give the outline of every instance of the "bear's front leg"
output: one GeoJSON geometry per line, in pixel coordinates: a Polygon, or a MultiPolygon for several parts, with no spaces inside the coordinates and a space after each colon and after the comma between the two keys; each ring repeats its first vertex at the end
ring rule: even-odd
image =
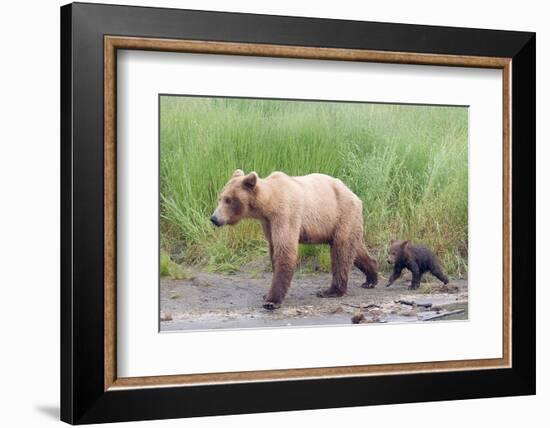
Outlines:
{"type": "Polygon", "coordinates": [[[401,275],[402,271],[402,267],[397,265],[395,267],[394,265],[394,270],[388,281],[388,283],[384,286],[387,287],[388,287],[392,285],[401,275]]]}
{"type": "Polygon", "coordinates": [[[414,264],[408,267],[411,270],[412,274],[412,280],[410,286],[407,288],[411,290],[418,289],[420,285],[421,277],[420,269],[419,269],[418,265],[414,264]]]}
{"type": "Polygon", "coordinates": [[[272,271],[274,271],[273,260],[273,247],[272,240],[271,227],[270,223],[266,220],[261,222],[263,228],[264,236],[268,244],[268,247],[269,255],[272,271]]]}
{"type": "Polygon", "coordinates": [[[273,274],[271,287],[264,299],[263,308],[270,310],[279,308],[288,290],[295,270],[297,259],[297,253],[298,239],[293,246],[288,243],[283,243],[273,242],[273,274]]]}

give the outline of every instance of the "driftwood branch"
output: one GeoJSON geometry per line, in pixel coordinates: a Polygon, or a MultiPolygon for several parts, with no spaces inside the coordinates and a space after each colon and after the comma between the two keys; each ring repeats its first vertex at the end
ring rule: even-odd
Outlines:
{"type": "Polygon", "coordinates": [[[361,305],[357,305],[346,303],[342,303],[342,305],[360,309],[364,310],[368,309],[377,308],[377,309],[381,308],[379,305],[375,304],[361,305]]]}
{"type": "Polygon", "coordinates": [[[415,306],[427,308],[431,308],[432,307],[432,303],[417,303],[413,301],[401,300],[396,300],[395,303],[397,303],[410,306],[415,306]]]}
{"type": "Polygon", "coordinates": [[[444,313],[437,314],[435,315],[422,318],[422,321],[429,321],[444,318],[453,315],[464,313],[466,311],[463,309],[458,309],[456,310],[455,310],[444,313]]]}

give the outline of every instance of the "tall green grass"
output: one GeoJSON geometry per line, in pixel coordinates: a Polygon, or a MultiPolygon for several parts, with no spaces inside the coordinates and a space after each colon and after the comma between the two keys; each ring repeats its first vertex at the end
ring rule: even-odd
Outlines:
{"type": "MultiPolygon", "coordinates": [[[[363,201],[366,243],[382,262],[389,240],[406,238],[430,246],[439,255],[445,268],[451,275],[462,276],[467,273],[468,171],[468,113],[466,108],[455,107],[394,105],[349,103],[182,97],[161,96],[160,109],[161,248],[177,262],[218,272],[233,272],[267,253],[260,225],[252,221],[243,221],[238,226],[214,229],[208,220],[216,205],[218,193],[236,168],[249,172],[254,170],[263,178],[278,169],[292,176],[320,172],[341,178],[363,201]]],[[[327,253],[325,248],[301,249],[302,258],[315,258],[322,270],[327,270],[327,253]]]]}

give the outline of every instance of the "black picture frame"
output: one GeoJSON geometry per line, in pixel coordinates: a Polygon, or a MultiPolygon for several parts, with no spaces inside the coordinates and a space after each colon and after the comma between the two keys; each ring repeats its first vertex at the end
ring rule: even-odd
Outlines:
{"type": "Polygon", "coordinates": [[[260,15],[76,3],[61,7],[61,420],[76,424],[326,408],[535,394],[535,33],[260,15]],[[104,35],[110,35],[358,49],[436,54],[507,57],[512,59],[512,367],[506,369],[461,371],[337,378],[119,390],[104,390],[104,245],[104,162],[103,139],[104,35]]]}

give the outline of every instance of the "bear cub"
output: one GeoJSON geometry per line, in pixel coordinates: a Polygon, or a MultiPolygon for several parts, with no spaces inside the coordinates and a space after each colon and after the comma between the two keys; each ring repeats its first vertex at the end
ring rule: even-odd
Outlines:
{"type": "Polygon", "coordinates": [[[412,280],[409,289],[419,289],[421,278],[424,273],[429,271],[436,277],[445,284],[449,282],[448,277],[443,273],[438,260],[434,253],[428,248],[423,246],[413,245],[407,240],[392,240],[389,249],[388,263],[393,264],[393,272],[386,286],[387,287],[393,284],[401,275],[402,270],[406,268],[412,272],[412,280]]]}

